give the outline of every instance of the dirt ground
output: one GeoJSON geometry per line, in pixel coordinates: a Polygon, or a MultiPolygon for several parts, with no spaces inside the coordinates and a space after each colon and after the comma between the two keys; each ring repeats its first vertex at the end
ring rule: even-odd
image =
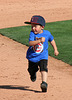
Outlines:
{"type": "MultiPolygon", "coordinates": [[[[48,89],[47,93],[42,93],[40,88],[41,78],[40,72],[37,72],[37,79],[34,83],[30,81],[29,75],[27,71],[27,65],[26,52],[28,47],[26,47],[26,46],[16,42],[4,36],[1,36],[0,34],[0,100],[72,100],[72,66],[69,65],[65,63],[60,60],[55,59],[49,56],[49,60],[48,67],[49,70],[48,75],[48,89]]],[[[46,22],[51,22],[55,21],[68,20],[72,19],[72,0],[53,0],[55,1],[47,0],[40,0],[42,1],[36,0],[0,0],[0,28],[14,27],[17,26],[23,26],[24,24],[23,22],[30,19],[32,15],[43,15],[46,20],[46,22]]]]}

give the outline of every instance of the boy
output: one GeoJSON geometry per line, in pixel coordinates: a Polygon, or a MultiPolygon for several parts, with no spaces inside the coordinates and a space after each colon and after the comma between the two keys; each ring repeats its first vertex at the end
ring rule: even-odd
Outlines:
{"type": "Polygon", "coordinates": [[[44,31],[45,24],[45,20],[42,16],[38,15],[36,15],[32,17],[30,22],[24,22],[27,24],[31,24],[31,30],[29,38],[29,44],[30,46],[28,50],[27,49],[27,53],[26,57],[28,60],[28,71],[30,75],[30,78],[32,82],[36,81],[36,73],[39,69],[40,68],[40,69],[42,80],[41,86],[42,92],[47,92],[47,76],[48,68],[47,70],[48,55],[48,41],[50,42],[54,49],[54,53],[56,57],[59,53],[57,49],[57,47],[53,37],[49,31],[45,30],[44,31]],[[39,68],[38,67],[39,65],[39,68]]]}

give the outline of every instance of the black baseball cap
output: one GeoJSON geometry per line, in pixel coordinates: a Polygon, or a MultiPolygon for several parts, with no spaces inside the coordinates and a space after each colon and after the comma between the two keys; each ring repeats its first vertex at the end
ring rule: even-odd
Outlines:
{"type": "Polygon", "coordinates": [[[27,22],[23,22],[26,24],[33,24],[31,23],[36,24],[38,24],[45,27],[45,20],[42,16],[38,15],[34,15],[34,17],[33,15],[30,22],[25,21],[27,22]]]}

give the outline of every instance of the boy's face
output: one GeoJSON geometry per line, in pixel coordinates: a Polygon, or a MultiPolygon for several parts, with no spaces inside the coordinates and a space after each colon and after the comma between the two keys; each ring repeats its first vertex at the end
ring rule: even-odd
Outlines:
{"type": "Polygon", "coordinates": [[[43,33],[43,28],[45,27],[35,24],[31,24],[32,28],[32,31],[36,34],[43,33]]]}

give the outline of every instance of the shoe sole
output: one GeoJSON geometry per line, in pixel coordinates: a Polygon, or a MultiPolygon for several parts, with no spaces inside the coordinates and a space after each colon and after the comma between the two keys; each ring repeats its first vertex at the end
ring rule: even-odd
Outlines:
{"type": "Polygon", "coordinates": [[[41,86],[42,92],[47,92],[47,86],[46,88],[45,84],[42,84],[41,86]]]}

